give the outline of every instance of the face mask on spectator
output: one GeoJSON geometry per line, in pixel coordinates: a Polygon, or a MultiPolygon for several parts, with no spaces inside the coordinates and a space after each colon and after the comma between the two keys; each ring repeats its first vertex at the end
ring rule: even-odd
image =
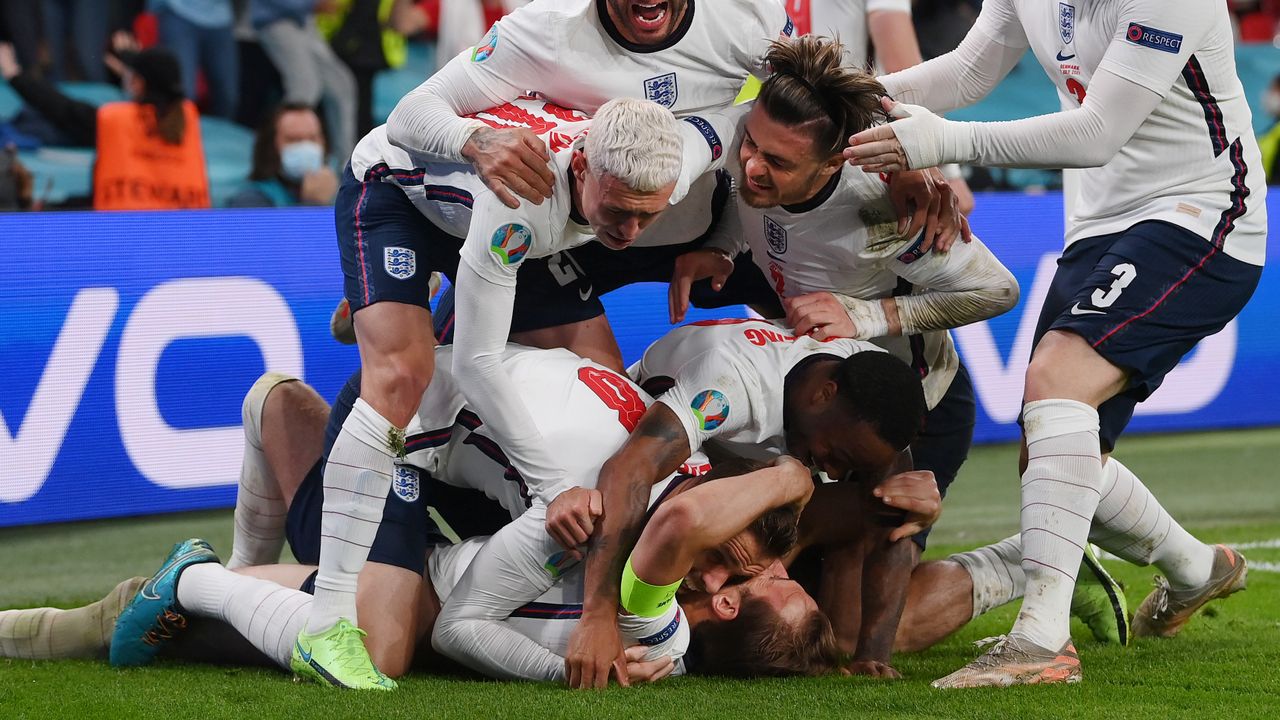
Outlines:
{"type": "Polygon", "coordinates": [[[1265,112],[1273,117],[1280,117],[1280,91],[1268,91],[1263,98],[1263,105],[1265,112]]]}
{"type": "Polygon", "coordinates": [[[305,175],[322,168],[324,160],[324,150],[320,144],[312,141],[303,141],[286,144],[282,149],[280,155],[281,163],[281,173],[285,178],[295,181],[301,181],[305,175]]]}

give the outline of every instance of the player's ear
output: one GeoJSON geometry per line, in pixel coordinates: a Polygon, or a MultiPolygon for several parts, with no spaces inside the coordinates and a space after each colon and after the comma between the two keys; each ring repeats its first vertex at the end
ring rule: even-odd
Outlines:
{"type": "Polygon", "coordinates": [[[588,167],[584,150],[580,148],[573,152],[571,159],[571,169],[574,174],[576,181],[580,184],[585,181],[585,177],[588,167]]]}
{"type": "Polygon", "coordinates": [[[819,171],[820,176],[825,178],[835,174],[843,165],[845,160],[842,153],[836,153],[828,158],[823,164],[819,171]]]}
{"type": "Polygon", "coordinates": [[[817,385],[811,404],[816,409],[825,409],[833,401],[837,394],[838,390],[838,386],[834,380],[829,379],[817,385]]]}
{"type": "Polygon", "coordinates": [[[733,620],[737,616],[740,609],[740,597],[738,592],[733,589],[727,589],[713,595],[711,601],[712,611],[719,620],[726,621],[733,620]]]}

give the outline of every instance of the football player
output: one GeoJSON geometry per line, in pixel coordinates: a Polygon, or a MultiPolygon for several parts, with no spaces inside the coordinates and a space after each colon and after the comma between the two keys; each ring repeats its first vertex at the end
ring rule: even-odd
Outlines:
{"type": "Polygon", "coordinates": [[[1260,280],[1266,241],[1265,183],[1247,101],[1236,73],[1231,20],[1225,3],[1141,0],[1049,4],[1019,0],[986,1],[977,22],[956,51],[882,79],[890,93],[902,101],[923,103],[895,108],[901,120],[856,134],[846,156],[869,171],[927,167],[944,162],[1077,169],[1068,175],[1066,246],[1041,315],[1024,391],[1024,445],[1021,522],[1027,587],[1023,610],[1009,635],[978,660],[936,683],[939,688],[1079,681],[1083,674],[1070,636],[1067,608],[1078,562],[1092,523],[1099,544],[1130,561],[1157,566],[1166,576],[1135,613],[1135,635],[1172,636],[1207,602],[1245,588],[1246,565],[1239,552],[1199,541],[1177,523],[1132,472],[1109,455],[1138,402],[1147,398],[1197,341],[1220,330],[1243,309],[1260,280]],[[950,122],[932,114],[980,100],[1012,69],[1029,47],[1059,91],[1061,112],[1003,123],[950,122]]]}
{"type": "MultiPolygon", "coordinates": [[[[499,362],[510,326],[517,271],[527,257],[540,257],[596,239],[616,249],[630,244],[666,208],[682,165],[680,129],[669,111],[650,101],[619,100],[602,107],[589,136],[559,134],[560,147],[547,167],[563,178],[549,202],[510,209],[497,200],[465,165],[438,164],[412,172],[389,165],[378,154],[377,130],[361,142],[342,181],[335,206],[347,297],[351,304],[364,372],[361,393],[333,447],[325,472],[328,501],[315,604],[298,647],[322,667],[347,643],[342,628],[354,629],[355,611],[356,578],[378,527],[396,456],[403,452],[406,432],[434,368],[427,285],[432,270],[457,275],[458,348],[465,389],[473,406],[504,436],[512,460],[528,479],[550,485],[559,470],[538,443],[538,433],[499,362]]],[[[566,113],[567,122],[581,122],[582,116],[566,113]]]]}
{"type": "MultiPolygon", "coordinates": [[[[911,447],[914,468],[932,471],[943,496],[967,456],[977,415],[974,391],[947,329],[990,318],[1011,309],[1018,301],[1018,283],[979,240],[957,244],[948,254],[922,250],[923,238],[899,236],[886,182],[879,177],[845,169],[842,153],[846,137],[878,121],[883,90],[873,77],[844,64],[841,44],[815,35],[773,44],[766,58],[772,71],[746,115],[735,160],[736,206],[716,232],[731,235],[771,280],[794,334],[872,340],[910,361],[922,379],[929,411],[924,429],[911,447]]],[[[699,249],[680,261],[684,275],[671,285],[672,321],[682,321],[688,302],[685,294],[691,280],[728,273],[730,266],[722,254],[699,249]]],[[[886,672],[897,618],[889,617],[879,629],[863,623],[861,631],[879,633],[883,642],[858,641],[859,667],[886,672]]],[[[879,581],[875,586],[889,597],[906,591],[905,574],[897,586],[879,581]]],[[[843,627],[839,615],[832,615],[838,629],[851,642],[860,629],[843,627]]],[[[917,533],[913,540],[923,550],[928,533],[917,533]]]]}

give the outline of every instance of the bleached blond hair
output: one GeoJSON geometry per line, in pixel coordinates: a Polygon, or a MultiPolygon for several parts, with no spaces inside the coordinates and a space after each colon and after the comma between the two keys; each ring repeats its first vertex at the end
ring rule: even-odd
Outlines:
{"type": "Polygon", "coordinates": [[[608,174],[638,192],[654,192],[677,181],[680,175],[682,158],[682,141],[678,122],[669,109],[648,100],[622,98],[612,100],[601,106],[593,118],[584,146],[588,167],[597,176],[608,174]]]}

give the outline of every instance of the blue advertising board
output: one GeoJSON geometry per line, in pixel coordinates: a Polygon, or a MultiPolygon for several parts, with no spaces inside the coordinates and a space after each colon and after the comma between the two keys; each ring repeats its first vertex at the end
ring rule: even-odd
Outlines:
{"type": "MultiPolygon", "coordinates": [[[[0,526],[232,506],[241,457],[240,400],[264,368],[299,375],[330,400],[359,362],[355,349],[337,344],[329,337],[329,315],[343,291],[330,209],[230,210],[177,213],[0,214],[0,237],[5,249],[0,276],[0,526]]],[[[972,225],[1022,283],[1022,303],[1006,316],[955,331],[957,345],[970,368],[979,398],[978,442],[1012,440],[1032,329],[1061,245],[1061,196],[980,195],[972,225]]],[[[1280,334],[1271,327],[1280,309],[1280,285],[1267,273],[1249,308],[1231,326],[1196,349],[1134,418],[1133,431],[1191,430],[1280,423],[1280,387],[1271,379],[1280,364],[1280,334]]],[[[665,286],[643,284],[604,298],[626,360],[637,359],[647,343],[667,330],[665,286]]],[[[1280,203],[1272,203],[1272,218],[1280,217],[1280,203]]]]}

